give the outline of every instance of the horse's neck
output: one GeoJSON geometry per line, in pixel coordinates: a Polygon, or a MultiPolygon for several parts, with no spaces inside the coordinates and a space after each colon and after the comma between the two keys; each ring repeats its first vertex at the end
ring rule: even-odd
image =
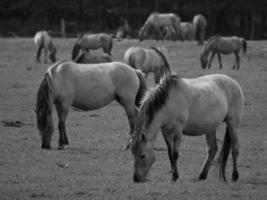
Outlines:
{"type": "Polygon", "coordinates": [[[155,141],[159,131],[163,123],[164,119],[163,113],[162,111],[158,111],[155,115],[152,121],[148,127],[147,128],[146,134],[147,138],[147,140],[153,144],[154,144],[155,141]]]}

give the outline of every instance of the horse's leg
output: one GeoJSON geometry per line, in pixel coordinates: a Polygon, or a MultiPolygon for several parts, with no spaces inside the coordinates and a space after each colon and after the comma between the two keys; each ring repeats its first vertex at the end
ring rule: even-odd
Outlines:
{"type": "Polygon", "coordinates": [[[170,160],[171,168],[171,174],[173,171],[173,167],[172,152],[172,148],[173,148],[172,146],[173,136],[167,128],[162,127],[161,130],[163,136],[167,146],[169,159],[170,160]]]}
{"type": "Polygon", "coordinates": [[[204,164],[203,168],[199,176],[199,180],[205,180],[207,177],[208,172],[211,165],[212,161],[214,158],[218,149],[218,146],[216,140],[216,131],[212,132],[214,133],[206,134],[205,136],[207,144],[207,156],[205,161],[204,164]]]}
{"type": "Polygon", "coordinates": [[[179,153],[180,143],[181,139],[182,131],[178,129],[175,133],[174,131],[173,140],[173,144],[172,155],[173,169],[172,176],[172,180],[175,181],[179,178],[179,175],[177,167],[177,161],[179,157],[179,153]]]}
{"type": "Polygon", "coordinates": [[[219,68],[222,69],[222,66],[221,57],[220,53],[217,53],[217,55],[219,62],[219,68]]]}
{"type": "Polygon", "coordinates": [[[233,168],[232,179],[233,181],[237,181],[239,177],[239,174],[237,168],[237,161],[239,153],[239,144],[237,130],[238,124],[234,122],[229,120],[230,121],[226,121],[227,127],[226,127],[228,132],[229,132],[231,143],[232,158],[233,162],[233,168]]]}
{"type": "Polygon", "coordinates": [[[213,60],[215,53],[214,51],[213,51],[209,61],[207,69],[210,69],[212,60],[213,60]]]}
{"type": "Polygon", "coordinates": [[[42,51],[43,45],[40,45],[38,48],[36,56],[36,61],[39,62],[40,62],[40,56],[42,51]]]}
{"type": "Polygon", "coordinates": [[[45,63],[47,63],[47,58],[48,50],[46,46],[44,49],[45,61],[44,59],[45,63]]]}
{"type": "Polygon", "coordinates": [[[239,69],[240,61],[239,52],[236,51],[234,52],[235,56],[235,63],[233,67],[233,69],[237,69],[238,70],[239,69]]]}
{"type": "Polygon", "coordinates": [[[59,133],[59,144],[58,149],[64,149],[64,146],[69,144],[66,132],[65,126],[65,122],[68,114],[69,108],[69,106],[57,102],[56,107],[59,119],[58,125],[59,133]]]}
{"type": "Polygon", "coordinates": [[[128,98],[122,98],[118,96],[117,95],[116,99],[123,107],[126,113],[128,120],[130,128],[129,138],[128,142],[124,148],[124,150],[128,150],[130,146],[133,136],[135,123],[136,117],[138,113],[138,111],[136,107],[133,105],[135,104],[133,100],[128,98]]]}

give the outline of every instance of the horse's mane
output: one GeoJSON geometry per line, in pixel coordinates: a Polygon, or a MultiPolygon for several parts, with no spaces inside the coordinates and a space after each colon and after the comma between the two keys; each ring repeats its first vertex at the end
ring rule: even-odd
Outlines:
{"type": "Polygon", "coordinates": [[[151,46],[153,47],[150,47],[150,49],[154,50],[162,59],[164,63],[166,68],[167,68],[168,73],[171,74],[171,72],[169,64],[165,56],[160,50],[155,47],[151,46]]]}
{"type": "Polygon", "coordinates": [[[132,152],[134,153],[140,136],[142,132],[143,126],[148,127],[151,123],[156,113],[163,108],[164,105],[166,105],[166,102],[169,96],[169,93],[170,89],[177,85],[180,78],[179,76],[175,75],[167,75],[162,79],[161,83],[154,88],[147,92],[146,93],[141,103],[140,110],[136,122],[135,131],[135,135],[132,144],[132,152]]]}
{"type": "Polygon", "coordinates": [[[206,44],[203,49],[203,51],[205,51],[209,49],[211,44],[219,38],[222,36],[219,35],[214,35],[212,36],[208,39],[206,44]]]}

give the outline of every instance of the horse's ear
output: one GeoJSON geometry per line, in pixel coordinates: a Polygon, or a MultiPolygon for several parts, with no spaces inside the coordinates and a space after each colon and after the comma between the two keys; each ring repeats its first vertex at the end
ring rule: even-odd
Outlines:
{"type": "Polygon", "coordinates": [[[141,140],[146,143],[147,141],[147,139],[144,133],[142,133],[141,136],[141,140]]]}

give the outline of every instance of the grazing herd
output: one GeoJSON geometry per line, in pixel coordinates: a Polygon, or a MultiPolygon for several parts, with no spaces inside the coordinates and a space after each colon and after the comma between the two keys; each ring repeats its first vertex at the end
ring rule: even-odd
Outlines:
{"type": "MultiPolygon", "coordinates": [[[[113,38],[104,32],[99,34],[80,34],[73,48],[71,60],[60,61],[48,68],[39,87],[36,104],[37,126],[41,136],[41,148],[50,149],[53,130],[52,109],[54,103],[58,116],[59,141],[57,149],[62,149],[69,144],[65,126],[65,122],[71,106],[87,111],[101,108],[116,100],[125,110],[130,125],[129,140],[124,149],[131,148],[134,159],[134,168],[133,181],[138,182],[144,182],[150,169],[156,158],[154,150],[156,135],[160,129],[167,146],[173,181],[178,179],[177,161],[179,157],[179,149],[182,135],[200,136],[205,134],[208,150],[204,165],[199,176],[199,180],[206,180],[209,169],[218,149],[216,137],[216,130],[220,124],[225,123],[226,128],[224,141],[218,162],[220,167],[220,177],[226,181],[225,170],[230,149],[232,153],[233,170],[232,180],[237,181],[239,177],[237,166],[237,161],[239,150],[237,131],[240,123],[244,100],[244,96],[240,85],[234,80],[228,76],[219,74],[206,75],[193,79],[187,79],[172,75],[168,60],[168,52],[166,48],[158,47],[152,47],[146,48],[137,46],[128,48],[124,54],[124,63],[114,61],[112,54],[113,38]],[[147,91],[146,78],[149,73],[154,73],[155,87],[147,91]],[[100,49],[104,50],[102,54],[92,54],[90,50],[100,49]]],[[[138,36],[140,41],[150,37],[151,30],[155,31],[157,40],[170,39],[192,40],[196,38],[198,46],[204,44],[200,57],[201,69],[210,68],[213,57],[217,54],[221,69],[222,67],[220,54],[227,54],[234,53],[236,58],[233,68],[238,70],[240,66],[240,60],[239,53],[242,47],[245,53],[248,45],[242,37],[224,37],[216,35],[209,38],[204,45],[205,31],[208,22],[203,15],[196,15],[191,22],[182,22],[179,16],[173,13],[160,13],[154,12],[149,16],[140,30],[138,36]],[[207,57],[211,54],[209,62],[207,57]]],[[[37,47],[36,61],[40,62],[42,48],[45,53],[45,62],[47,62],[47,53],[52,62],[56,62],[56,49],[49,34],[45,31],[38,31],[33,39],[37,47]]]]}

